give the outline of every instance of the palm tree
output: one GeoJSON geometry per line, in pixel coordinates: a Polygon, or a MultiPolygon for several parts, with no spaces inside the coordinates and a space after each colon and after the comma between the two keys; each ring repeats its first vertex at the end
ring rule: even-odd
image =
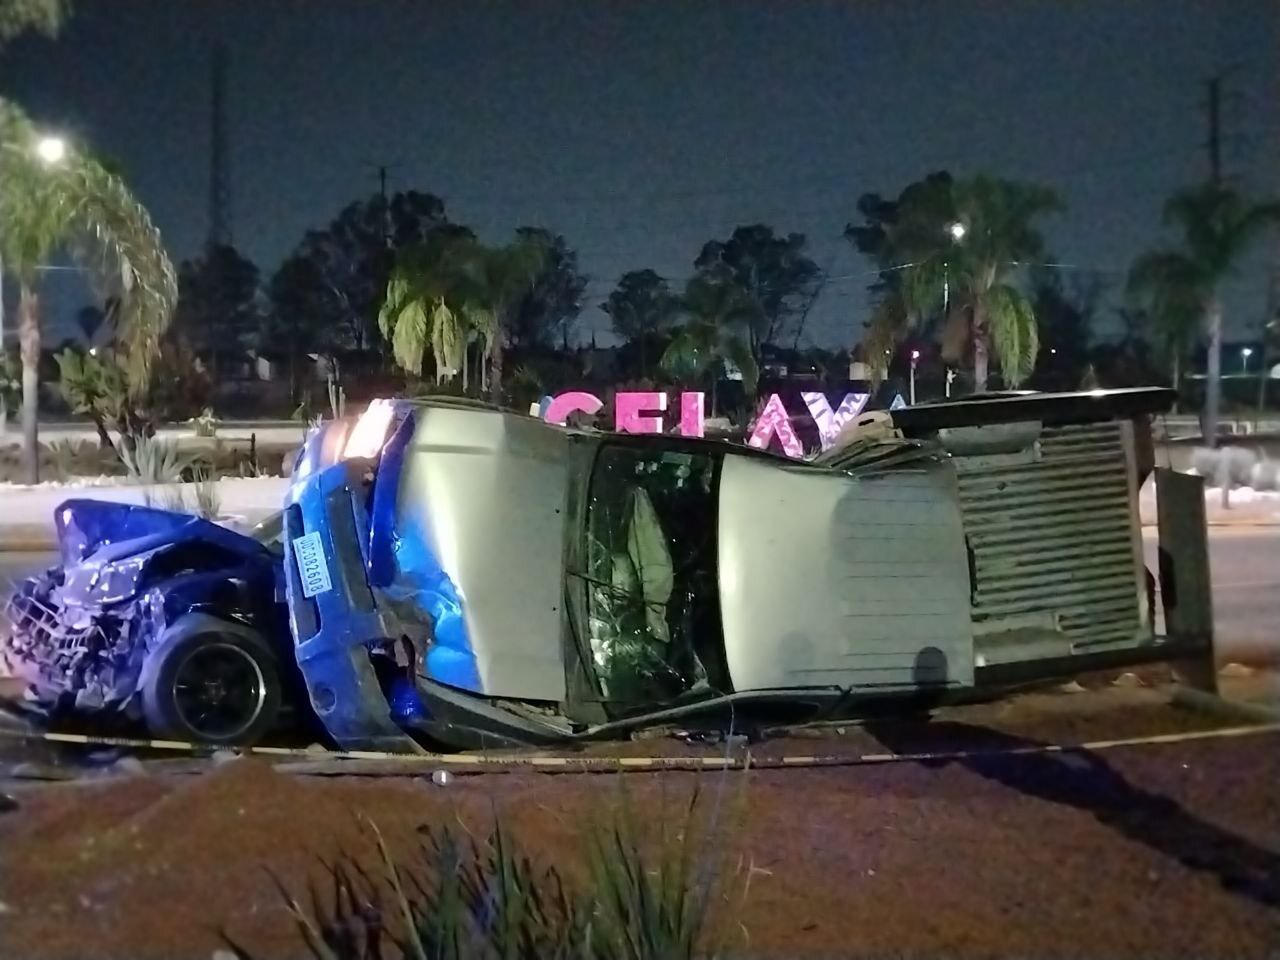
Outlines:
{"type": "Polygon", "coordinates": [[[864,343],[868,357],[884,356],[914,327],[943,311],[942,347],[944,357],[954,364],[971,355],[976,393],[987,388],[990,355],[994,351],[1007,385],[1016,386],[1031,373],[1038,351],[1038,332],[1031,300],[1012,282],[1020,267],[1043,256],[1044,243],[1035,220],[1062,207],[1053,191],[1037,185],[980,176],[951,182],[901,207],[894,222],[887,227],[885,249],[899,275],[894,283],[886,284],[874,311],[864,343]]]}
{"type": "Polygon", "coordinates": [[[459,301],[453,262],[453,249],[460,239],[454,236],[433,236],[426,241],[402,251],[392,272],[378,318],[379,328],[392,347],[393,356],[402,368],[415,375],[421,374],[423,356],[428,348],[432,353],[436,384],[448,382],[462,369],[464,392],[467,386],[466,344],[469,335],[468,316],[455,308],[459,301]]]}
{"type": "Polygon", "coordinates": [[[16,105],[0,99],[0,154],[4,162],[4,176],[0,183],[0,252],[19,283],[18,327],[23,374],[23,422],[25,471],[28,482],[38,482],[38,415],[41,336],[39,317],[39,280],[41,268],[61,249],[80,261],[101,284],[104,295],[118,297],[117,328],[131,396],[146,390],[160,335],[170,320],[177,293],[176,276],[153,223],[120,179],[83,151],[70,151],[56,163],[43,162],[36,153],[37,136],[33,125],[16,105]]]}
{"type": "Polygon", "coordinates": [[[1157,350],[1169,367],[1170,382],[1175,390],[1180,390],[1183,376],[1182,365],[1195,340],[1204,315],[1204,306],[1198,280],[1187,258],[1180,253],[1161,251],[1142,256],[1131,268],[1127,284],[1127,293],[1137,303],[1141,316],[1148,318],[1157,350]]]}
{"type": "Polygon", "coordinates": [[[1164,223],[1182,229],[1182,247],[1151,252],[1136,261],[1130,276],[1130,290],[1152,297],[1156,319],[1169,339],[1190,336],[1189,316],[1201,318],[1208,342],[1203,433],[1209,446],[1216,446],[1221,392],[1221,354],[1223,307],[1218,293],[1223,282],[1233,275],[1244,255],[1265,231],[1280,222],[1280,202],[1249,203],[1232,187],[1209,183],[1177,191],[1164,207],[1164,223]]]}
{"type": "MultiPolygon", "coordinates": [[[[747,397],[754,396],[760,372],[752,348],[751,332],[761,319],[759,303],[728,275],[722,273],[698,274],[688,282],[681,306],[685,320],[675,331],[673,338],[660,360],[661,367],[675,377],[698,379],[727,361],[737,367],[741,373],[747,397]]],[[[714,392],[717,377],[712,378],[712,410],[715,406],[714,392]]]]}
{"type": "Polygon", "coordinates": [[[34,30],[49,35],[55,34],[68,12],[68,0],[3,0],[0,4],[0,46],[27,30],[34,30]]]}
{"type": "Polygon", "coordinates": [[[429,346],[435,360],[437,383],[450,379],[461,369],[466,389],[470,342],[479,344],[480,390],[488,389],[492,402],[501,403],[506,329],[509,312],[530,289],[545,262],[546,250],[540,241],[523,237],[504,247],[489,248],[468,233],[457,232],[452,235],[437,237],[411,248],[400,257],[391,278],[379,321],[383,334],[391,341],[396,361],[409,372],[419,373],[423,354],[429,346]]]}

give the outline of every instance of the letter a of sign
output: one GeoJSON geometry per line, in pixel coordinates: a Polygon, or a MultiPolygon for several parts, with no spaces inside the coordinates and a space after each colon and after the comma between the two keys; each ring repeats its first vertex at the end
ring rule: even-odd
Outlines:
{"type": "Polygon", "coordinates": [[[794,458],[802,458],[803,448],[795,432],[788,414],[778,394],[773,394],[769,398],[756,422],[749,439],[749,445],[758,449],[767,449],[773,437],[777,437],[782,446],[784,453],[794,458]]]}
{"type": "Polygon", "coordinates": [[[866,405],[870,395],[865,393],[852,393],[845,396],[836,411],[832,411],[829,402],[824,394],[819,392],[805,392],[801,395],[817,426],[822,449],[825,450],[834,445],[844,427],[856,417],[866,405]]]}

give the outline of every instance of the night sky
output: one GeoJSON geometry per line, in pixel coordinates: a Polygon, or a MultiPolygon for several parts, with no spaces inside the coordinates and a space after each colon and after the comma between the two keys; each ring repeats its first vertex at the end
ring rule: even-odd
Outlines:
{"type": "MultiPolygon", "coordinates": [[[[1115,286],[1134,256],[1161,239],[1159,207],[1172,188],[1206,176],[1205,78],[1234,64],[1224,116],[1225,169],[1250,191],[1280,191],[1280,4],[1274,0],[1030,2],[673,2],[600,0],[497,2],[79,0],[73,19],[57,41],[26,37],[3,54],[0,85],[39,119],[114,157],[157,220],[176,260],[198,253],[207,229],[209,58],[214,38],[228,41],[234,242],[269,274],[307,228],[323,225],[347,202],[377,190],[376,165],[389,165],[391,189],[419,188],[442,196],[450,216],[501,242],[520,224],[544,225],[567,235],[592,279],[580,328],[607,331],[607,319],[596,307],[621,272],[646,266],[683,280],[702,242],[757,220],[808,234],[812,257],[835,277],[814,309],[808,332],[824,346],[854,342],[866,312],[867,266],[840,237],[858,196],[869,189],[889,193],[936,168],[1040,180],[1061,190],[1070,207],[1049,226],[1054,262],[1101,271],[1115,286]]],[[[1263,312],[1266,259],[1260,252],[1227,292],[1229,337],[1255,333],[1263,312]]],[[[49,299],[64,326],[81,295],[58,273],[49,299]]]]}

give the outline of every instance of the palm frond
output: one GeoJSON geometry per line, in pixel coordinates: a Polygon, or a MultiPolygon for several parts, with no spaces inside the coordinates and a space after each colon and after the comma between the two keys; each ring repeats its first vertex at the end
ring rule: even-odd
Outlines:
{"type": "MultiPolygon", "coordinates": [[[[428,336],[428,319],[425,305],[421,299],[412,299],[400,303],[393,322],[389,317],[387,325],[390,329],[390,339],[393,355],[397,363],[408,372],[416,375],[421,372],[422,358],[428,336]]],[[[384,305],[384,311],[380,314],[380,318],[388,312],[384,305]]]]}
{"type": "Polygon", "coordinates": [[[660,358],[659,366],[675,378],[697,378],[702,376],[714,360],[715,336],[714,328],[693,321],[680,327],[660,358]]]}
{"type": "Polygon", "coordinates": [[[880,383],[887,371],[888,359],[911,326],[908,315],[899,292],[887,290],[874,307],[861,342],[865,362],[871,371],[873,383],[880,383]]]}
{"type": "Polygon", "coordinates": [[[1189,347],[1202,320],[1212,289],[1211,278],[1198,263],[1181,251],[1160,250],[1151,252],[1139,258],[1131,268],[1126,285],[1126,296],[1146,312],[1157,335],[1161,352],[1170,358],[1182,356],[1189,347]]]}
{"type": "Polygon", "coordinates": [[[161,236],[144,207],[132,196],[122,180],[106,171],[94,158],[76,154],[73,171],[79,187],[74,194],[78,199],[70,222],[75,232],[68,238],[70,248],[82,262],[98,262],[97,276],[105,280],[103,295],[118,298],[117,334],[124,348],[131,393],[138,394],[149,384],[151,365],[159,351],[160,339],[170,323],[178,294],[176,272],[164,248],[161,236]]]}
{"type": "Polygon", "coordinates": [[[430,320],[431,330],[431,343],[436,372],[437,383],[451,379],[458,371],[464,362],[465,332],[457,312],[451,309],[444,300],[440,298],[433,307],[430,320]]]}
{"type": "Polygon", "coordinates": [[[1208,183],[1179,190],[1169,199],[1163,210],[1166,224],[1178,226],[1183,231],[1185,255],[1197,265],[1209,286],[1214,286],[1233,271],[1242,256],[1264,231],[1280,224],[1280,205],[1273,201],[1251,204],[1234,187],[1208,183]]]}
{"type": "Polygon", "coordinates": [[[986,297],[987,324],[993,346],[1007,385],[1012,388],[1020,385],[1033,370],[1039,349],[1038,329],[1032,305],[1026,296],[1010,285],[1000,284],[988,291],[986,297]]]}
{"type": "Polygon", "coordinates": [[[68,15],[70,5],[68,0],[3,0],[0,4],[0,46],[30,29],[51,37],[56,33],[68,15]]]}
{"type": "MultiPolygon", "coordinates": [[[[901,286],[902,307],[912,324],[934,313],[943,305],[948,289],[955,281],[950,263],[939,256],[934,256],[909,266],[902,271],[901,286]]],[[[957,271],[960,266],[957,262],[957,271]]]]}

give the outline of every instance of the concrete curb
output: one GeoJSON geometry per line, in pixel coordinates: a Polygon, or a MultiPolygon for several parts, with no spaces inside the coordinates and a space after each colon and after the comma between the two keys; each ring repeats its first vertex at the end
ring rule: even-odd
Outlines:
{"type": "Polygon", "coordinates": [[[1175,687],[1171,700],[1175,705],[1232,722],[1269,723],[1280,721],[1280,706],[1272,707],[1250,702],[1228,700],[1220,696],[1183,686],[1175,687]]]}
{"type": "Polygon", "coordinates": [[[53,530],[46,524],[0,526],[0,553],[21,553],[52,552],[57,550],[56,537],[53,530]]]}

